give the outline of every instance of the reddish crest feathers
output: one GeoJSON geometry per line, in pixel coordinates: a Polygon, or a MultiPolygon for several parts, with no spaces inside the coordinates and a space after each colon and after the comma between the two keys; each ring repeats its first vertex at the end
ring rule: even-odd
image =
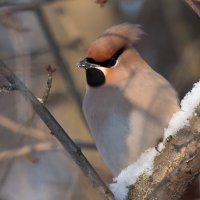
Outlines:
{"type": "Polygon", "coordinates": [[[102,62],[111,58],[116,52],[122,48],[127,47],[127,46],[132,44],[136,41],[140,39],[140,35],[143,33],[139,25],[135,25],[127,23],[123,23],[112,27],[108,29],[97,38],[91,45],[88,50],[87,54],[89,58],[93,58],[94,60],[98,62],[102,62]]]}

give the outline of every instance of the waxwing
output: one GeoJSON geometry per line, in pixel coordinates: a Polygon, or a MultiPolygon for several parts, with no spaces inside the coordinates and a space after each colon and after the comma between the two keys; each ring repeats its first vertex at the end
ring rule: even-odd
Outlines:
{"type": "Polygon", "coordinates": [[[107,30],[96,39],[91,45],[87,53],[87,57],[79,63],[79,67],[85,68],[87,84],[86,93],[83,102],[83,111],[87,122],[96,145],[104,160],[114,176],[118,175],[121,171],[136,160],[147,148],[156,146],[159,140],[163,138],[164,130],[168,123],[173,113],[179,110],[179,104],[176,92],[167,80],[157,73],[146,63],[133,46],[135,42],[139,39],[142,33],[140,26],[126,23],[111,27],[107,30]]]}

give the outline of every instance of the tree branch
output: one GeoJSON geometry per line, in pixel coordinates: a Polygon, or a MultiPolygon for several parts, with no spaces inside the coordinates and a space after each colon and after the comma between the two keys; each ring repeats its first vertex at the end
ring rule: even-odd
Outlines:
{"type": "Polygon", "coordinates": [[[85,174],[104,196],[104,198],[109,200],[113,199],[113,195],[102,180],[82,153],[79,147],[76,146],[76,145],[71,139],[68,135],[51,114],[38,100],[27,88],[15,75],[0,59],[0,73],[11,85],[15,85],[20,94],[24,96],[25,98],[31,105],[35,111],[51,131],[51,132],[60,142],[66,151],[70,154],[72,158],[80,168],[83,172],[85,174]]]}
{"type": "Polygon", "coordinates": [[[54,150],[63,150],[58,145],[54,144],[51,142],[40,142],[42,143],[38,143],[30,145],[26,145],[16,149],[11,149],[0,152],[0,160],[10,159],[18,157],[20,157],[28,155],[32,153],[45,151],[54,150]]]}
{"type": "Polygon", "coordinates": [[[166,200],[176,200],[180,198],[189,185],[193,182],[196,177],[200,172],[200,114],[200,106],[198,106],[193,116],[190,120],[188,125],[179,130],[177,134],[171,138],[168,138],[165,147],[159,155],[154,159],[154,163],[153,174],[148,177],[147,175],[143,174],[139,177],[134,185],[130,186],[130,188],[127,200],[159,199],[166,200]]]}
{"type": "MultiPolygon", "coordinates": [[[[34,139],[38,141],[51,141],[53,145],[54,143],[52,140],[52,136],[43,131],[39,129],[28,127],[22,125],[0,114],[0,126],[7,129],[13,133],[13,134],[22,135],[33,138],[34,139]]],[[[96,148],[95,144],[90,142],[78,140],[75,140],[75,143],[78,147],[83,148],[87,150],[96,150],[96,148]]],[[[0,153],[1,155],[1,151],[0,153]]]]}
{"type": "MultiPolygon", "coordinates": [[[[65,84],[70,93],[74,98],[76,102],[83,120],[85,123],[85,119],[81,111],[82,109],[82,99],[80,94],[77,89],[73,79],[72,78],[69,68],[69,65],[67,61],[63,59],[62,53],[61,52],[54,37],[47,21],[46,18],[44,11],[43,12],[42,8],[38,7],[35,11],[35,13],[37,17],[42,29],[46,39],[52,51],[52,53],[57,63],[60,70],[62,76],[66,84],[65,84]]],[[[85,125],[87,126],[86,122],[85,125]]]]}
{"type": "Polygon", "coordinates": [[[189,3],[188,4],[199,17],[200,17],[200,0],[184,0],[187,2],[185,3],[189,3]]]}
{"type": "MultiPolygon", "coordinates": [[[[48,141],[44,141],[46,142],[39,142],[35,144],[27,145],[23,146],[19,148],[6,150],[0,152],[0,161],[3,160],[8,159],[12,159],[18,157],[20,157],[32,154],[32,153],[48,151],[64,151],[64,149],[59,145],[54,142],[48,141]]],[[[89,143],[85,143],[77,141],[76,140],[76,145],[82,148],[89,149],[96,149],[94,144],[89,143]]]]}
{"type": "Polygon", "coordinates": [[[3,85],[5,86],[0,86],[0,92],[10,92],[15,90],[15,86],[13,85],[7,85],[9,86],[3,85]]]}
{"type": "Polygon", "coordinates": [[[46,103],[49,96],[52,85],[53,78],[52,76],[53,74],[56,70],[56,68],[53,68],[49,65],[48,65],[45,67],[48,74],[48,78],[46,83],[46,87],[42,97],[41,99],[41,103],[44,104],[46,103]]]}

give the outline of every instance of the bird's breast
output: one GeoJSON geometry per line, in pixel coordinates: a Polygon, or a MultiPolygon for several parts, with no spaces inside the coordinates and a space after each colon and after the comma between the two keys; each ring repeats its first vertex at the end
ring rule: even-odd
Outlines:
{"type": "Polygon", "coordinates": [[[120,89],[115,87],[110,86],[108,87],[96,88],[95,90],[90,88],[87,92],[84,99],[83,106],[83,110],[92,135],[95,141],[97,147],[100,152],[103,156],[103,158],[114,175],[117,175],[122,169],[126,167],[130,164],[132,160],[135,160],[138,155],[138,149],[140,142],[140,137],[136,135],[139,134],[138,127],[141,127],[144,120],[144,115],[139,112],[135,109],[133,104],[125,97],[120,89]],[[134,139],[134,135],[137,136],[134,139]]]}
{"type": "Polygon", "coordinates": [[[134,78],[127,79],[120,87],[116,85],[108,85],[95,88],[88,88],[83,103],[83,110],[92,135],[99,150],[105,162],[111,170],[114,175],[117,175],[122,169],[126,167],[138,158],[143,151],[150,147],[156,146],[159,139],[163,137],[164,128],[166,127],[173,113],[179,109],[177,98],[175,92],[167,81],[157,74],[150,71],[144,72],[146,73],[134,75],[134,78]]]}

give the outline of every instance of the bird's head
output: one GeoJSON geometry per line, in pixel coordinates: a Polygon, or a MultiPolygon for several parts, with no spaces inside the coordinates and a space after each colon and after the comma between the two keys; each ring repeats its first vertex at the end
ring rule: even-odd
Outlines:
{"type": "Polygon", "coordinates": [[[100,35],[90,46],[87,52],[87,57],[78,63],[78,67],[86,69],[86,76],[88,85],[92,87],[98,87],[102,85],[106,82],[108,77],[118,66],[118,62],[124,52],[128,49],[132,48],[133,44],[139,39],[142,32],[139,25],[135,25],[127,23],[124,23],[119,25],[113,26],[100,35]]]}

